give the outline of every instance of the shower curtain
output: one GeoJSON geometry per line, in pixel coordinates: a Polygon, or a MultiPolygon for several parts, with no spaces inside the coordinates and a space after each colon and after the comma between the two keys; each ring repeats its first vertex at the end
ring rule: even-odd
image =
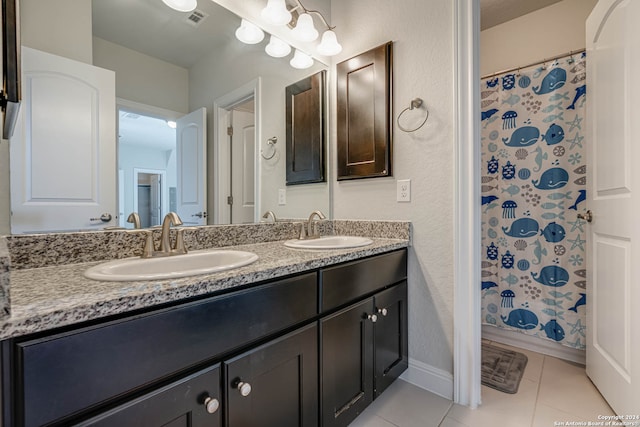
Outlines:
{"type": "Polygon", "coordinates": [[[586,194],[585,133],[586,59],[584,53],[558,59],[552,63],[484,79],[481,84],[482,204],[482,320],[484,324],[521,332],[579,349],[585,349],[586,268],[585,264],[586,222],[577,218],[577,213],[584,211],[586,194]]]}

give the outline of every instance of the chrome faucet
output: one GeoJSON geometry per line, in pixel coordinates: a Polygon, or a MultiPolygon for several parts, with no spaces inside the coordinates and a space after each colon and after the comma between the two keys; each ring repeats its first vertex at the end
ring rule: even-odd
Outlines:
{"type": "MultiPolygon", "coordinates": [[[[159,251],[164,254],[170,254],[176,247],[172,248],[170,242],[170,229],[171,225],[178,226],[183,224],[182,220],[179,217],[175,212],[170,212],[165,215],[162,225],[162,230],[160,246],[159,251]]],[[[176,246],[178,246],[176,242],[176,246]]]]}
{"type": "Polygon", "coordinates": [[[127,221],[128,223],[132,223],[134,225],[134,229],[140,229],[141,227],[141,223],[139,215],[137,212],[133,212],[128,216],[127,221]]]}
{"type": "Polygon", "coordinates": [[[272,219],[274,223],[278,221],[274,212],[270,210],[269,210],[265,212],[262,217],[264,219],[272,218],[272,219]]]}
{"type": "Polygon", "coordinates": [[[325,215],[320,211],[318,210],[311,213],[306,224],[306,234],[305,231],[305,224],[303,223],[301,227],[300,240],[308,239],[312,239],[319,238],[319,233],[315,224],[314,219],[316,216],[320,220],[326,219],[325,215]]]}
{"type": "Polygon", "coordinates": [[[171,248],[170,235],[170,231],[171,225],[178,226],[183,224],[183,222],[175,212],[169,212],[164,218],[162,226],[160,246],[158,251],[155,250],[155,245],[153,241],[152,230],[147,231],[147,235],[142,256],[144,258],[166,256],[173,255],[186,254],[187,250],[184,244],[184,236],[183,238],[184,229],[177,230],[175,246],[171,248]]]}

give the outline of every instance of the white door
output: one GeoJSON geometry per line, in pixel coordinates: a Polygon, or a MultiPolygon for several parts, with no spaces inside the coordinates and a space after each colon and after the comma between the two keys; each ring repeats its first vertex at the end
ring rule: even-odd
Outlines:
{"type": "Polygon", "coordinates": [[[231,206],[231,223],[235,224],[248,223],[253,223],[255,214],[255,136],[254,114],[234,109],[232,113],[233,132],[230,138],[231,144],[231,194],[233,202],[231,206]]]}
{"type": "Polygon", "coordinates": [[[206,198],[206,108],[201,108],[177,120],[176,136],[177,162],[177,212],[185,225],[207,225],[206,198]]]}
{"type": "Polygon", "coordinates": [[[158,174],[152,174],[149,176],[150,186],[150,222],[152,226],[161,224],[163,219],[162,216],[162,175],[158,174]]]}
{"type": "Polygon", "coordinates": [[[640,82],[638,78],[640,71],[640,2],[636,0],[600,0],[587,20],[587,61],[588,177],[587,206],[593,213],[592,223],[583,225],[588,236],[587,309],[587,374],[618,415],[638,415],[640,408],[640,229],[634,213],[640,212],[640,197],[634,194],[640,187],[640,169],[635,163],[640,157],[640,82]]]}
{"type": "Polygon", "coordinates": [[[51,54],[22,47],[23,98],[15,131],[10,141],[11,171],[11,232],[18,233],[97,229],[117,224],[116,195],[116,132],[115,109],[115,72],[51,54]]]}

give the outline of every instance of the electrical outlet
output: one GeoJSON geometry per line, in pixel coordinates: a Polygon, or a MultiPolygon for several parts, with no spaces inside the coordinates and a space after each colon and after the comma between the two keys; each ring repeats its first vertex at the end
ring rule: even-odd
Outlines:
{"type": "Polygon", "coordinates": [[[397,202],[411,202],[411,182],[410,178],[405,180],[397,180],[397,202]]]}
{"type": "Polygon", "coordinates": [[[281,206],[286,205],[286,189],[279,189],[278,192],[278,204],[281,206]]]}

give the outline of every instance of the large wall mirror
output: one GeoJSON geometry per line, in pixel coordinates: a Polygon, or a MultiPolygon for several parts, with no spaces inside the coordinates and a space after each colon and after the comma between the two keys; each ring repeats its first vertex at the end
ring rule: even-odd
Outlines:
{"type": "MultiPolygon", "coordinates": [[[[199,0],[196,12],[183,13],[170,9],[160,0],[57,0],[44,2],[40,0],[20,0],[22,45],[26,47],[115,72],[115,105],[113,143],[117,153],[110,166],[114,184],[113,221],[105,222],[98,210],[84,223],[73,226],[54,224],[30,229],[28,217],[18,228],[17,211],[13,208],[11,230],[15,233],[57,231],[96,230],[108,227],[133,227],[126,220],[131,212],[139,212],[142,227],[157,225],[167,211],[182,210],[185,224],[220,224],[256,222],[267,211],[273,211],[279,219],[303,218],[316,208],[330,215],[330,187],[328,182],[286,187],[285,128],[286,86],[328,67],[317,59],[311,68],[299,70],[289,66],[289,58],[272,58],[263,51],[269,40],[253,45],[242,44],[234,35],[241,18],[213,0],[199,0]],[[194,142],[200,130],[203,142],[199,145],[194,142]]],[[[79,154],[62,152],[64,143],[48,154],[59,163],[79,154]]],[[[32,166],[31,175],[51,176],[46,159],[32,166]]],[[[8,194],[0,194],[0,203],[9,203],[8,194]]],[[[20,168],[11,153],[11,169],[20,168]]],[[[0,233],[7,233],[6,225],[0,224],[0,233]]],[[[37,120],[37,115],[30,115],[28,120],[37,120]]]]}

